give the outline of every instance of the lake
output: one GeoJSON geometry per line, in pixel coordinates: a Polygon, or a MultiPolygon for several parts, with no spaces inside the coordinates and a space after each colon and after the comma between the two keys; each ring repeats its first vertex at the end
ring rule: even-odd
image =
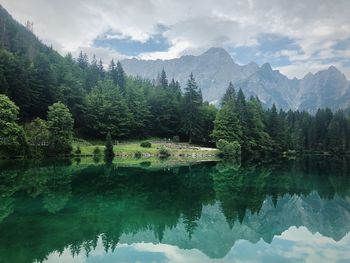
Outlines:
{"type": "Polygon", "coordinates": [[[0,263],[65,262],[180,262],[350,262],[350,159],[338,159],[330,157],[305,157],[297,160],[282,160],[267,164],[241,165],[213,162],[182,164],[163,161],[156,164],[146,161],[130,166],[120,163],[107,164],[85,160],[38,162],[13,161],[0,163],[0,263]]]}

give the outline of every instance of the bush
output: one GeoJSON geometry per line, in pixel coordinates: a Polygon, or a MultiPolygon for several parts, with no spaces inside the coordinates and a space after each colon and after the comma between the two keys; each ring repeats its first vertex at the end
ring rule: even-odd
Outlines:
{"type": "Polygon", "coordinates": [[[134,157],[137,158],[141,158],[142,157],[142,153],[140,151],[136,151],[138,152],[135,152],[134,157]]]}
{"type": "Polygon", "coordinates": [[[100,156],[101,154],[101,149],[100,148],[96,146],[93,151],[93,155],[96,156],[100,156]]]}
{"type": "Polygon", "coordinates": [[[152,145],[151,142],[147,141],[143,142],[140,144],[141,147],[146,148],[151,148],[152,145]]]}
{"type": "Polygon", "coordinates": [[[80,145],[79,147],[78,145],[76,151],[75,149],[75,154],[78,155],[82,154],[81,153],[80,145]]]}
{"type": "Polygon", "coordinates": [[[240,144],[237,141],[233,141],[235,142],[228,143],[224,146],[222,152],[225,158],[231,159],[234,158],[240,158],[241,154],[241,148],[240,144]]]}
{"type": "Polygon", "coordinates": [[[222,139],[221,139],[217,141],[216,144],[217,149],[220,149],[218,150],[223,151],[224,147],[229,144],[226,140],[222,139]]]}
{"type": "Polygon", "coordinates": [[[161,146],[161,147],[159,151],[159,156],[162,157],[169,157],[171,155],[169,149],[164,146],[161,146]]]}

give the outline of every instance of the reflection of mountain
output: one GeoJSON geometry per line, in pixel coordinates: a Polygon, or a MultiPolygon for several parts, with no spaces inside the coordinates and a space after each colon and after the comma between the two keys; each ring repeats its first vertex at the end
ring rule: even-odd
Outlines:
{"type": "MultiPolygon", "coordinates": [[[[231,229],[229,226],[224,215],[220,210],[219,204],[212,205],[203,207],[201,219],[197,222],[198,226],[191,239],[187,238],[185,227],[181,223],[177,225],[175,229],[169,229],[165,231],[162,242],[167,244],[179,246],[180,248],[191,249],[195,248],[200,250],[211,258],[221,258],[226,255],[237,241],[243,239],[255,243],[261,239],[270,244],[275,235],[279,235],[292,226],[305,226],[313,233],[318,232],[324,236],[339,240],[345,236],[350,230],[350,200],[346,200],[338,197],[332,200],[322,200],[317,193],[314,192],[308,196],[295,196],[286,195],[278,200],[275,208],[270,196],[265,199],[259,213],[255,213],[247,212],[242,223],[236,220],[231,229]]],[[[150,231],[144,231],[139,233],[122,235],[120,239],[120,243],[159,242],[150,231]]]]}
{"type": "Polygon", "coordinates": [[[48,254],[54,251],[62,252],[68,246],[73,254],[92,251],[101,235],[105,249],[112,249],[120,242],[160,242],[175,245],[181,248],[198,248],[212,258],[224,257],[238,239],[244,239],[255,243],[261,238],[268,242],[291,226],[306,226],[309,230],[337,240],[341,239],[350,229],[350,177],[346,176],[349,168],[347,160],[313,160],[307,159],[279,165],[257,168],[251,167],[243,168],[218,164],[206,164],[160,170],[96,165],[89,166],[55,165],[40,167],[10,168],[2,169],[0,173],[0,194],[1,198],[0,217],[0,262],[31,262],[44,259],[48,254]]]}

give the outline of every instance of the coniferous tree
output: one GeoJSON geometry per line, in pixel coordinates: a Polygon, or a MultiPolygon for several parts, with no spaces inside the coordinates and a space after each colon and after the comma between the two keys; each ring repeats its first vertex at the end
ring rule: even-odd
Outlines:
{"type": "Polygon", "coordinates": [[[117,61],[116,70],[116,83],[119,87],[122,95],[126,94],[125,93],[125,87],[126,83],[125,78],[125,73],[121,64],[120,61],[117,61]]]}
{"type": "Polygon", "coordinates": [[[230,101],[228,100],[232,100],[236,101],[237,97],[237,95],[233,84],[231,83],[233,82],[229,82],[229,85],[221,101],[221,106],[224,106],[225,102],[230,101]]]}
{"type": "Polygon", "coordinates": [[[132,119],[133,123],[130,125],[132,126],[131,131],[131,135],[137,137],[143,137],[151,134],[149,129],[148,129],[151,123],[151,119],[152,115],[151,114],[150,107],[147,100],[144,95],[144,91],[142,87],[138,86],[137,80],[131,79],[127,81],[126,88],[127,86],[126,92],[126,96],[125,96],[128,108],[129,108],[133,118],[132,119]]]}
{"type": "Polygon", "coordinates": [[[102,59],[100,59],[98,65],[99,78],[100,80],[104,80],[105,76],[105,72],[102,59]]]}
{"type": "Polygon", "coordinates": [[[165,68],[163,68],[159,77],[158,83],[159,81],[159,86],[163,88],[167,88],[168,86],[168,81],[166,73],[164,69],[165,68]]]}
{"type": "Polygon", "coordinates": [[[87,125],[91,136],[96,136],[98,137],[105,136],[109,131],[114,138],[125,138],[130,132],[132,128],[131,126],[134,121],[131,113],[124,98],[121,96],[119,88],[110,80],[103,81],[99,81],[97,85],[87,97],[86,105],[87,125]]]}
{"type": "Polygon", "coordinates": [[[79,67],[83,70],[87,70],[89,65],[89,63],[88,58],[86,53],[84,53],[81,51],[79,55],[77,60],[79,67]]]}
{"type": "Polygon", "coordinates": [[[348,146],[348,131],[349,133],[348,126],[348,122],[345,117],[344,113],[341,109],[334,114],[333,118],[330,123],[328,129],[328,136],[330,148],[332,151],[339,152],[344,152],[347,150],[348,146]]]}
{"type": "Polygon", "coordinates": [[[107,161],[111,161],[114,157],[115,155],[113,149],[113,144],[111,134],[109,131],[106,136],[105,151],[104,150],[105,160],[107,161]]]}
{"type": "Polygon", "coordinates": [[[86,83],[85,85],[88,91],[89,91],[94,87],[95,87],[97,83],[100,79],[100,74],[99,65],[98,67],[96,56],[94,55],[88,69],[88,73],[86,79],[86,83]]]}
{"type": "Polygon", "coordinates": [[[243,131],[242,128],[237,111],[235,98],[231,98],[227,97],[222,108],[219,111],[214,122],[214,129],[212,135],[213,138],[217,143],[220,139],[225,140],[228,142],[232,142],[236,141],[240,143],[242,142],[243,131]]]}
{"type": "Polygon", "coordinates": [[[202,100],[200,92],[197,84],[194,78],[192,73],[191,73],[186,87],[183,102],[183,120],[182,129],[184,133],[188,136],[189,143],[191,143],[196,136],[200,135],[200,107],[202,104],[202,100]]]}
{"type": "Polygon", "coordinates": [[[109,79],[112,80],[115,85],[118,85],[118,79],[116,66],[114,60],[112,59],[109,65],[109,69],[108,76],[109,74],[109,79]]]}

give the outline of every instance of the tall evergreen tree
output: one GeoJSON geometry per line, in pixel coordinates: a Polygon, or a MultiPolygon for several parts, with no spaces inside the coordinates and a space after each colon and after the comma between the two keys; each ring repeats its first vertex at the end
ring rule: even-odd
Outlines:
{"type": "Polygon", "coordinates": [[[125,73],[121,64],[119,60],[117,61],[116,70],[116,83],[119,87],[122,95],[126,94],[125,93],[125,87],[126,83],[125,78],[125,73]]]}
{"type": "Polygon", "coordinates": [[[182,129],[184,133],[188,136],[189,143],[191,143],[195,137],[200,135],[200,122],[201,118],[199,109],[202,104],[202,98],[197,84],[194,78],[192,73],[191,73],[185,89],[183,109],[183,120],[182,129]]]}
{"type": "Polygon", "coordinates": [[[113,159],[115,155],[113,149],[113,144],[111,134],[109,131],[106,136],[105,150],[104,151],[105,159],[108,163],[109,162],[113,159]]]}
{"type": "Polygon", "coordinates": [[[168,86],[168,81],[166,73],[164,69],[165,68],[163,68],[159,77],[158,83],[159,81],[159,86],[163,88],[167,88],[168,86]]]}
{"type": "Polygon", "coordinates": [[[88,58],[86,53],[84,53],[81,51],[79,55],[77,60],[79,67],[83,70],[87,70],[89,65],[89,63],[88,58]]]}
{"type": "Polygon", "coordinates": [[[104,80],[105,76],[105,72],[102,59],[100,59],[98,65],[99,78],[100,80],[104,80]]]}
{"type": "Polygon", "coordinates": [[[219,141],[221,139],[225,140],[228,142],[232,142],[236,141],[240,143],[242,142],[243,131],[237,112],[236,105],[236,101],[232,98],[227,98],[224,103],[223,107],[219,111],[214,122],[214,128],[212,136],[215,141],[219,141]]]}
{"type": "Polygon", "coordinates": [[[221,106],[224,106],[225,102],[231,100],[231,99],[235,101],[236,101],[237,97],[237,95],[234,87],[232,83],[233,82],[229,82],[229,85],[223,97],[221,102],[221,106]]]}

